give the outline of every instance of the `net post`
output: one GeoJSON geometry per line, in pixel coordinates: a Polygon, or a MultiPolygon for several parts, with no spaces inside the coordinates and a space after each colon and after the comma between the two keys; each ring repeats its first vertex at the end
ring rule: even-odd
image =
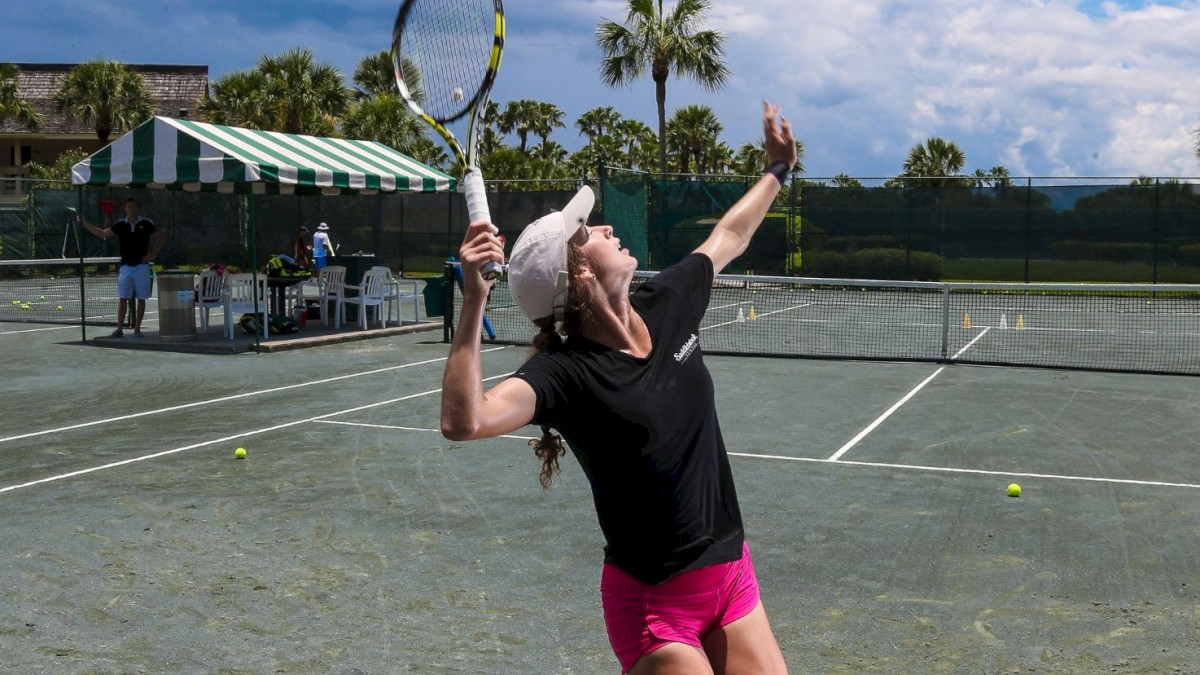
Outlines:
{"type": "Polygon", "coordinates": [[[943,296],[942,309],[942,333],[941,360],[943,362],[947,360],[949,346],[948,341],[949,337],[950,287],[948,284],[942,284],[942,292],[943,296]]]}
{"type": "Polygon", "coordinates": [[[453,340],[454,324],[453,285],[455,284],[452,264],[448,259],[443,266],[443,286],[442,290],[443,312],[443,343],[449,343],[453,340]]]}

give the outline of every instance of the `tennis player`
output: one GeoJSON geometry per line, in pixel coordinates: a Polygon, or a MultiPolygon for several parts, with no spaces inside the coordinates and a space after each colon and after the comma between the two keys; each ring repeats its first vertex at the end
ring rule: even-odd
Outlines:
{"type": "Polygon", "coordinates": [[[440,430],[452,440],[482,439],[508,433],[530,423],[542,426],[542,438],[531,443],[542,462],[540,481],[546,487],[557,470],[565,439],[589,480],[599,523],[606,541],[600,588],[608,636],[623,673],[785,673],[786,667],[760,598],[729,463],[716,415],[713,381],[702,360],[698,335],[714,276],[744,251],[798,157],[793,132],[777,106],[764,103],[762,120],[769,169],[720,220],[707,240],[688,257],[629,292],[637,263],[609,226],[585,226],[595,199],[586,186],[561,210],[529,224],[513,247],[508,279],[516,304],[541,329],[534,341],[537,351],[516,373],[485,392],[482,385],[480,329],[489,286],[478,272],[487,261],[503,261],[503,250],[489,223],[471,223],[460,251],[464,275],[463,308],[444,374],[440,430]]]}
{"type": "Polygon", "coordinates": [[[125,217],[102,229],[91,224],[80,212],[77,216],[82,225],[90,232],[100,238],[118,237],[121,262],[118,279],[118,318],[117,327],[109,337],[118,338],[123,337],[123,328],[127,310],[134,313],[134,337],[143,338],[141,327],[145,312],[146,300],[152,293],[152,278],[151,265],[165,244],[165,232],[157,228],[151,220],[139,214],[139,205],[136,199],[130,198],[125,201],[125,217]],[[129,307],[129,301],[136,296],[136,307],[129,307]]]}

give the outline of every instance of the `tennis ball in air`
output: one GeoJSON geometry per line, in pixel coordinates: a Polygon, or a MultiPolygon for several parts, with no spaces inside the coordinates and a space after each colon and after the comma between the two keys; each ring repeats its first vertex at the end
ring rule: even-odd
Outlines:
{"type": "Polygon", "coordinates": [[[464,90],[460,87],[454,87],[451,93],[453,100],[457,102],[462,100],[464,97],[464,90]]]}
{"type": "Polygon", "coordinates": [[[1008,486],[1007,490],[1010,497],[1019,497],[1021,494],[1021,489],[1020,485],[1016,483],[1013,483],[1008,486]]]}
{"type": "Polygon", "coordinates": [[[240,447],[235,450],[235,459],[245,459],[247,454],[245,448],[240,447]]]}

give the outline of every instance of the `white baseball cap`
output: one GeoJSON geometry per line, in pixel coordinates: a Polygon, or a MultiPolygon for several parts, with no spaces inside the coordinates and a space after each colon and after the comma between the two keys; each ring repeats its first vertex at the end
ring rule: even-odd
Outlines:
{"type": "Polygon", "coordinates": [[[536,320],[553,316],[555,320],[562,320],[569,286],[567,255],[569,241],[587,221],[596,199],[590,187],[583,186],[560,212],[553,212],[529,224],[518,238],[509,257],[508,275],[510,289],[517,305],[529,319],[536,320]]]}

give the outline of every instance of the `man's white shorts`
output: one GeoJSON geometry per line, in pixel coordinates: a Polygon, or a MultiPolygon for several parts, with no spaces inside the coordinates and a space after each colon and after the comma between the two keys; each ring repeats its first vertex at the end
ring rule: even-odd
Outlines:
{"type": "Polygon", "coordinates": [[[149,263],[143,263],[135,266],[123,265],[119,268],[118,287],[118,296],[122,299],[130,299],[136,296],[137,299],[144,300],[150,297],[152,288],[151,269],[149,263]]]}

